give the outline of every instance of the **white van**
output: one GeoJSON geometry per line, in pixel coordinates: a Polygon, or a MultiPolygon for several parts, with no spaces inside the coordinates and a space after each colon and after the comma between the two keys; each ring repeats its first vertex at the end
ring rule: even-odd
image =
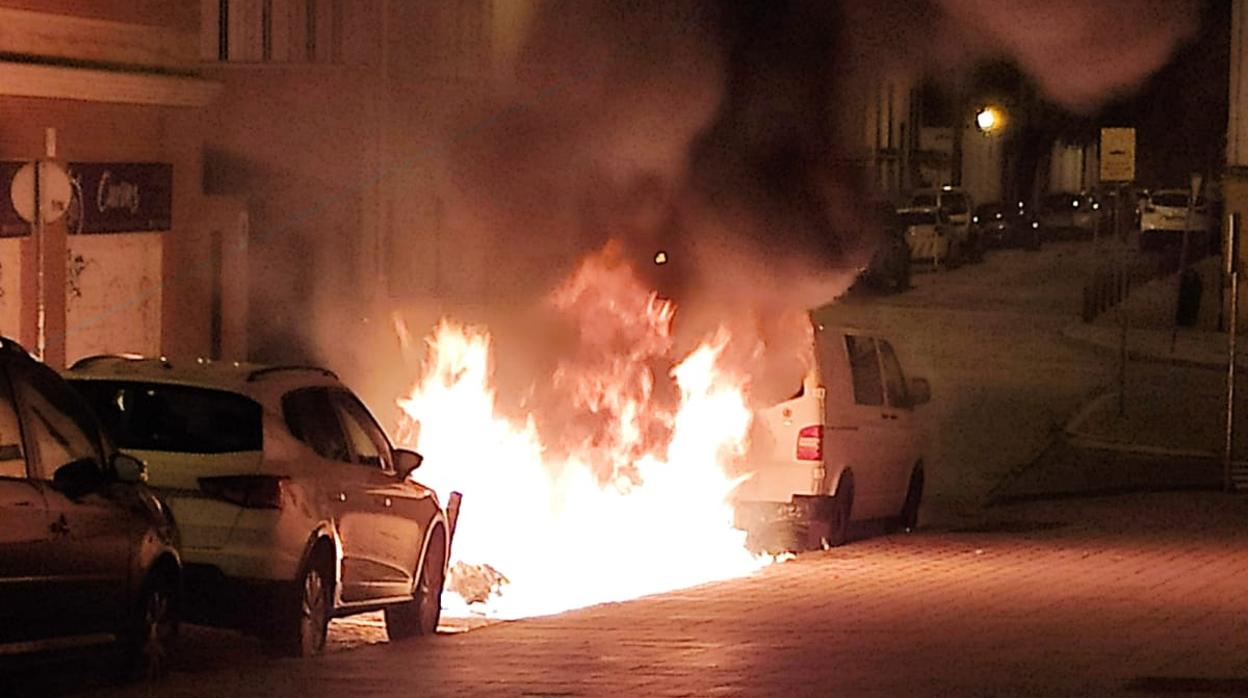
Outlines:
{"type": "Polygon", "coordinates": [[[810,549],[844,544],[850,520],[891,519],[910,529],[917,524],[924,483],[924,438],[914,409],[930,400],[930,386],[924,378],[907,379],[891,343],[883,338],[847,328],[819,328],[815,334],[815,363],[792,398],[756,413],[747,469],[750,475],[736,492],[736,523],[757,541],[778,531],[795,536],[796,547],[810,549]]]}
{"type": "Polygon", "coordinates": [[[983,255],[983,247],[977,227],[973,225],[972,214],[974,203],[968,193],[959,187],[943,186],[938,188],[914,190],[908,198],[907,208],[925,208],[934,207],[940,210],[945,224],[961,254],[967,261],[979,261],[983,255]]]}

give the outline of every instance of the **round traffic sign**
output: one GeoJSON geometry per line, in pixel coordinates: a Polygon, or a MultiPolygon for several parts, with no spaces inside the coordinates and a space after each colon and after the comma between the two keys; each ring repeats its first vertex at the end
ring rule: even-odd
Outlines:
{"type": "Polygon", "coordinates": [[[27,163],[15,173],[11,181],[10,196],[13,208],[23,220],[31,223],[35,221],[36,202],[35,167],[39,166],[39,209],[45,222],[55,221],[62,217],[69,208],[72,194],[72,188],[69,174],[61,164],[50,161],[40,161],[36,163],[27,163]]]}

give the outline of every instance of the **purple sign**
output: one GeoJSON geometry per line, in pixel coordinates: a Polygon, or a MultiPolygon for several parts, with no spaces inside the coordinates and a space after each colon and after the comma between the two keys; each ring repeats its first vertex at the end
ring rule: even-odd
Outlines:
{"type": "Polygon", "coordinates": [[[73,198],[66,216],[68,233],[75,234],[162,231],[170,230],[172,222],[172,165],[163,163],[69,163],[68,167],[73,189],[73,198]]]}
{"type": "MultiPolygon", "coordinates": [[[[68,233],[73,234],[166,231],[172,227],[172,164],[163,163],[71,163],[67,164],[72,186],[72,197],[65,217],[68,233]]],[[[20,218],[12,206],[9,193],[13,176],[26,162],[0,161],[0,237],[29,235],[32,226],[20,218]]]]}

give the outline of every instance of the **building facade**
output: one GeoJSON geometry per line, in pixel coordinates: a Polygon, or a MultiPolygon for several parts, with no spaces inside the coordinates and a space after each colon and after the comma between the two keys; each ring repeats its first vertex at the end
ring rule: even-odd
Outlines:
{"type": "Polygon", "coordinates": [[[203,225],[205,209],[212,205],[202,194],[203,109],[216,97],[217,85],[198,76],[196,51],[199,29],[198,6],[154,0],[0,0],[0,138],[0,331],[41,352],[50,365],[62,365],[84,355],[106,352],[186,354],[228,353],[236,348],[220,313],[226,296],[224,244],[213,247],[214,234],[203,225]],[[45,216],[28,221],[10,194],[29,195],[13,182],[34,161],[52,161],[47,172],[61,171],[67,176],[71,198],[60,204],[49,199],[51,179],[45,175],[41,195],[45,216]]]}
{"type": "Polygon", "coordinates": [[[344,335],[363,337],[364,323],[389,323],[383,313],[400,298],[463,298],[489,289],[489,242],[447,220],[445,201],[449,186],[443,161],[465,119],[511,83],[506,74],[532,4],[522,0],[467,0],[460,2],[369,0],[202,0],[199,54],[201,74],[222,86],[219,96],[206,110],[205,189],[212,195],[243,202],[249,229],[249,354],[260,360],[322,359],[312,348],[344,335]]]}

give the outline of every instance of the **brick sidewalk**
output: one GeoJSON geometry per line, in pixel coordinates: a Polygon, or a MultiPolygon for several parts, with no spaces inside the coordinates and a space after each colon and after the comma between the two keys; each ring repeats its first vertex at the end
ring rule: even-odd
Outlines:
{"type": "Polygon", "coordinates": [[[829,552],[803,556],[752,577],[636,601],[490,627],[432,640],[338,651],[314,661],[253,662],[243,668],[207,667],[181,672],[149,690],[135,687],[109,695],[211,696],[570,695],[778,695],[1102,695],[1213,689],[1248,692],[1248,608],[1242,577],[1248,573],[1248,498],[1200,492],[993,507],[982,521],[958,529],[865,539],[829,552]]]}

